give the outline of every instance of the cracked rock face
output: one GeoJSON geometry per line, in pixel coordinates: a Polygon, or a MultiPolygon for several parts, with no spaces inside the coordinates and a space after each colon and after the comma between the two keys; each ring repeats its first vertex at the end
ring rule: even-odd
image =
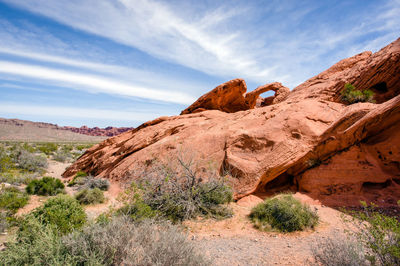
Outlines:
{"type": "Polygon", "coordinates": [[[195,155],[198,169],[205,174],[211,162],[220,172],[228,170],[232,177],[231,181],[237,198],[250,194],[265,194],[290,190],[305,192],[329,205],[353,205],[363,200],[376,202],[380,205],[390,204],[400,197],[400,95],[400,38],[375,54],[367,52],[342,60],[327,70],[303,83],[290,92],[279,83],[268,84],[246,94],[246,83],[240,79],[230,81],[219,86],[184,110],[180,116],[164,117],[148,122],[137,128],[106,140],[90,149],[65,171],[64,177],[71,177],[80,170],[102,177],[123,181],[135,179],[134,170],[150,168],[155,160],[166,162],[182,150],[190,150],[195,155]],[[361,103],[346,105],[340,102],[340,92],[348,81],[360,89],[374,89],[376,103],[361,103]],[[259,96],[267,89],[276,91],[274,98],[262,106],[259,96]]]}

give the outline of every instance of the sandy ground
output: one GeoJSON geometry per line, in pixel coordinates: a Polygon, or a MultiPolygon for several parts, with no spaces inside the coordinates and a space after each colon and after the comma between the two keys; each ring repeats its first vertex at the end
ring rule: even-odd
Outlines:
{"type": "MultiPolygon", "coordinates": [[[[247,217],[253,207],[263,200],[255,196],[250,196],[235,203],[230,203],[235,215],[231,218],[223,220],[203,219],[188,221],[183,224],[187,231],[190,239],[208,256],[212,258],[215,265],[312,265],[312,247],[317,245],[325,239],[337,237],[347,229],[341,218],[341,213],[331,208],[327,207],[303,194],[296,193],[294,197],[310,205],[312,209],[316,210],[320,218],[320,224],[313,230],[286,234],[273,232],[262,232],[254,228],[251,222],[247,217]]],[[[117,197],[122,190],[117,183],[111,183],[109,189],[105,194],[107,201],[102,204],[87,206],[85,208],[89,218],[94,218],[112,208],[118,207],[117,197]]],[[[18,216],[28,213],[45,202],[47,197],[31,196],[29,204],[18,211],[18,216]]],[[[68,164],[50,161],[47,175],[59,178],[66,182],[61,176],[68,164]]],[[[67,194],[73,195],[76,191],[66,186],[67,194]]],[[[0,235],[0,240],[5,237],[0,235]]]]}
{"type": "Polygon", "coordinates": [[[218,221],[212,220],[194,221],[186,222],[190,237],[194,241],[196,241],[207,254],[214,259],[215,265],[308,265],[313,264],[312,257],[312,247],[317,245],[325,239],[336,237],[344,232],[348,227],[342,222],[341,213],[331,208],[323,206],[318,202],[311,199],[304,195],[297,193],[295,197],[311,205],[311,208],[316,210],[320,218],[320,224],[313,230],[302,232],[288,233],[262,232],[254,228],[252,224],[247,217],[252,207],[256,205],[259,201],[247,202],[243,204],[240,202],[231,204],[235,214],[235,216],[229,219],[218,221]]]}

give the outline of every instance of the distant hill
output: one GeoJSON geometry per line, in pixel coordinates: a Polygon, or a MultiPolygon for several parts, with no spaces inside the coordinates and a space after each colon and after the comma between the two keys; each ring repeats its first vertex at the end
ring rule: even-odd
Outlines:
{"type": "Polygon", "coordinates": [[[68,129],[53,124],[40,122],[35,122],[23,120],[15,119],[8,119],[0,118],[0,141],[28,141],[61,142],[98,142],[103,140],[107,137],[101,136],[91,136],[77,133],[73,132],[68,129]]]}
{"type": "Polygon", "coordinates": [[[133,129],[134,128],[126,127],[120,127],[122,128],[112,127],[100,128],[98,127],[90,128],[86,126],[83,126],[79,128],[67,126],[66,126],[62,128],[76,133],[78,133],[93,136],[105,136],[110,137],[118,135],[129,130],[133,129]]]}

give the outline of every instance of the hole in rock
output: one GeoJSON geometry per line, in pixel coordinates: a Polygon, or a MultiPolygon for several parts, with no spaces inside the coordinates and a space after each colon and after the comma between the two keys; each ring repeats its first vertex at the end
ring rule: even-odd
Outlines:
{"type": "Polygon", "coordinates": [[[395,179],[392,180],[397,184],[400,185],[400,179],[397,178],[395,179]]]}
{"type": "Polygon", "coordinates": [[[362,186],[363,189],[382,189],[386,188],[391,185],[391,180],[389,179],[384,182],[379,183],[377,182],[364,182],[362,186]]]}
{"type": "Polygon", "coordinates": [[[377,93],[384,93],[388,92],[388,88],[387,87],[386,82],[382,82],[378,83],[371,87],[370,89],[377,93]]]}
{"type": "Polygon", "coordinates": [[[294,176],[290,175],[285,172],[280,175],[274,179],[266,183],[262,189],[263,190],[262,192],[274,194],[280,192],[282,192],[295,191],[294,176]]]}

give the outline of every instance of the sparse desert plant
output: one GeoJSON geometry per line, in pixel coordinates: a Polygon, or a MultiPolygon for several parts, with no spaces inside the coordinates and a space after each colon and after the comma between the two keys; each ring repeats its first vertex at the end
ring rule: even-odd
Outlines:
{"type": "Polygon", "coordinates": [[[126,193],[125,204],[130,205],[139,204],[139,207],[151,206],[149,207],[157,212],[162,216],[175,222],[193,218],[202,215],[217,218],[224,218],[232,216],[232,210],[225,205],[232,200],[232,190],[223,180],[210,177],[208,182],[203,182],[194,169],[193,160],[186,161],[179,157],[177,158],[179,170],[164,165],[156,166],[151,170],[146,171],[137,182],[132,184],[131,188],[126,193]]]}
{"type": "MultiPolygon", "coordinates": [[[[79,229],[85,224],[86,220],[86,214],[84,210],[77,200],[70,196],[66,195],[58,195],[57,197],[51,198],[44,203],[44,205],[34,210],[31,215],[34,217],[44,225],[50,225],[55,227],[57,231],[63,234],[71,232],[75,229],[79,229]]],[[[27,227],[26,230],[30,230],[27,227]]]]}
{"type": "Polygon", "coordinates": [[[4,210],[1,210],[0,208],[0,233],[1,233],[8,229],[9,226],[8,221],[8,212],[4,210]]]}
{"type": "Polygon", "coordinates": [[[343,90],[341,92],[341,100],[346,103],[351,104],[359,102],[374,102],[373,99],[374,95],[373,91],[369,90],[369,89],[362,91],[356,89],[352,84],[348,83],[346,83],[343,90]]]}
{"type": "Polygon", "coordinates": [[[98,188],[93,188],[95,189],[84,189],[77,192],[75,196],[76,200],[78,200],[79,203],[84,205],[93,204],[102,203],[106,200],[105,199],[103,191],[98,188]]]}
{"type": "Polygon", "coordinates": [[[70,157],[68,153],[62,150],[60,150],[56,151],[53,155],[53,159],[56,161],[61,162],[66,162],[70,157]]]}
{"type": "Polygon", "coordinates": [[[6,149],[1,145],[0,148],[0,173],[5,172],[9,170],[14,167],[14,165],[11,158],[10,157],[7,153],[6,149]]]}
{"type": "Polygon", "coordinates": [[[42,152],[47,155],[51,155],[52,154],[58,150],[58,145],[55,143],[45,143],[41,144],[38,148],[38,150],[42,152]]]}
{"type": "Polygon", "coordinates": [[[365,202],[361,202],[363,206],[363,210],[350,212],[353,218],[351,220],[360,230],[352,234],[371,252],[367,258],[372,264],[387,265],[400,265],[400,222],[394,217],[389,217],[378,212],[375,205],[369,205],[365,202]]]}
{"type": "Polygon", "coordinates": [[[41,179],[32,180],[26,187],[26,191],[28,194],[45,195],[56,195],[60,193],[65,193],[64,189],[65,187],[63,183],[58,179],[53,177],[44,177],[41,179]]]}
{"type": "Polygon", "coordinates": [[[30,171],[35,172],[43,171],[43,169],[47,168],[48,164],[47,163],[47,159],[45,156],[32,154],[27,151],[23,149],[17,149],[17,150],[13,152],[12,158],[13,158],[15,164],[17,164],[18,168],[23,169],[30,171]]]}
{"type": "Polygon", "coordinates": [[[17,186],[23,184],[28,184],[33,180],[40,176],[39,173],[23,172],[25,171],[21,172],[16,170],[15,171],[11,171],[4,173],[0,173],[0,183],[8,183],[12,185],[16,185],[17,186]]]}
{"type": "Polygon", "coordinates": [[[159,215],[158,211],[154,210],[142,200],[141,195],[133,191],[131,192],[135,193],[129,196],[129,200],[125,202],[124,206],[118,209],[116,213],[118,215],[122,215],[129,216],[132,220],[137,221],[141,221],[146,219],[155,218],[159,216],[159,215]]]}
{"type": "Polygon", "coordinates": [[[92,189],[97,188],[104,191],[107,191],[110,185],[109,181],[107,179],[101,178],[95,178],[92,176],[87,176],[83,185],[83,189],[84,188],[92,189]]]}
{"type": "Polygon", "coordinates": [[[286,232],[300,231],[309,228],[313,228],[317,224],[319,219],[316,213],[296,199],[290,194],[282,194],[272,198],[268,199],[253,208],[249,216],[251,220],[258,229],[263,230],[276,230],[286,232]]]}
{"type": "Polygon", "coordinates": [[[76,232],[63,238],[63,242],[69,254],[74,258],[77,265],[208,265],[209,263],[197,250],[197,249],[177,227],[165,222],[156,222],[149,220],[142,221],[141,223],[134,223],[127,217],[121,216],[113,219],[107,224],[96,224],[86,227],[80,232],[76,232]]]}
{"type": "Polygon", "coordinates": [[[20,208],[24,207],[28,202],[29,198],[29,196],[21,191],[14,187],[9,187],[5,188],[0,188],[0,210],[2,209],[14,213],[20,208]]]}
{"type": "Polygon", "coordinates": [[[324,239],[316,243],[312,247],[312,251],[315,262],[319,265],[328,266],[335,266],[339,265],[348,266],[352,266],[367,265],[368,261],[366,259],[365,255],[365,251],[360,243],[358,243],[353,239],[347,238],[343,236],[338,236],[335,238],[324,239]]]}
{"type": "Polygon", "coordinates": [[[68,184],[68,186],[81,185],[83,185],[85,182],[85,178],[89,175],[86,172],[82,171],[78,171],[76,174],[68,184]]]}

